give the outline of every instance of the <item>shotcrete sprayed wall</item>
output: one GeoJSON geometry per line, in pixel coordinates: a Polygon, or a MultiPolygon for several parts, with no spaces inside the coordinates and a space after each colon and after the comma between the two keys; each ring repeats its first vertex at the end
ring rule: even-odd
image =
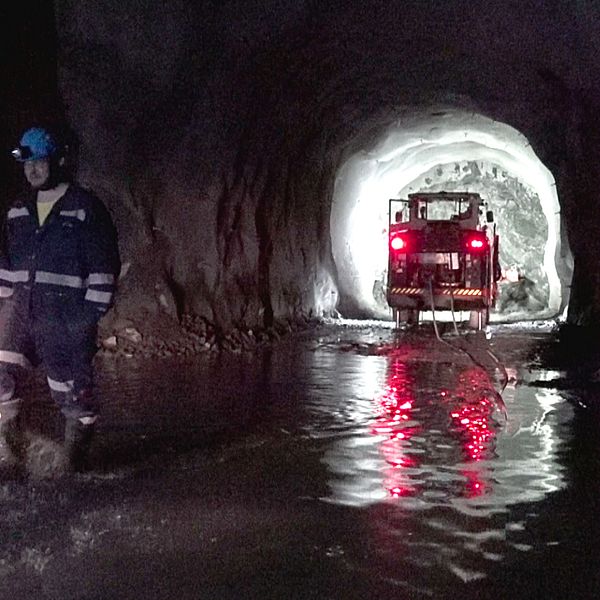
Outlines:
{"type": "MultiPolygon", "coordinates": [[[[333,256],[337,266],[342,297],[342,311],[365,313],[377,316],[389,316],[389,311],[374,293],[374,283],[380,281],[387,264],[388,199],[404,197],[411,191],[425,191],[424,182],[417,186],[419,178],[435,167],[462,160],[483,161],[493,164],[534,190],[541,206],[525,206],[523,211],[503,211],[488,198],[488,207],[504,220],[501,228],[507,231],[506,244],[511,242],[510,231],[519,230],[519,221],[525,221],[540,208],[546,221],[539,229],[541,235],[520,240],[521,248],[512,248],[512,255],[519,257],[531,251],[531,245],[537,242],[540,265],[530,265],[526,274],[547,290],[546,308],[555,314],[561,307],[563,285],[569,285],[570,279],[560,282],[556,266],[564,254],[560,241],[560,210],[553,176],[537,157],[527,139],[511,127],[474,113],[437,108],[407,114],[383,134],[380,142],[350,158],[339,171],[334,192],[331,216],[331,229],[333,256]],[[537,270],[537,266],[543,274],[543,282],[537,270]]],[[[467,186],[467,191],[478,191],[485,187],[479,178],[467,186]]],[[[442,178],[439,188],[451,191],[442,178]]],[[[452,187],[451,177],[447,174],[445,178],[452,187]]]]}

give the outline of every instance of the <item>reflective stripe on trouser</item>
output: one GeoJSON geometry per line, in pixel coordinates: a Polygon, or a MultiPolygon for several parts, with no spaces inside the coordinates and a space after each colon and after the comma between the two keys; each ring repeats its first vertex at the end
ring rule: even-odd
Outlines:
{"type": "Polygon", "coordinates": [[[60,406],[63,413],[67,418],[73,418],[78,419],[84,424],[89,424],[94,422],[97,411],[95,397],[92,392],[91,386],[87,388],[78,390],[78,393],[74,393],[74,380],[60,381],[47,377],[48,384],[52,397],[56,404],[60,406]]]}
{"type": "Polygon", "coordinates": [[[11,399],[15,392],[15,379],[23,369],[27,369],[39,362],[35,349],[35,345],[32,338],[26,312],[27,302],[27,296],[15,292],[10,298],[0,300],[0,401],[6,401],[11,399]]]}
{"type": "Polygon", "coordinates": [[[22,369],[42,363],[47,376],[51,396],[67,415],[93,415],[96,411],[92,396],[93,378],[92,360],[96,350],[96,320],[88,316],[83,309],[83,299],[77,302],[62,296],[37,296],[29,311],[29,294],[22,293],[0,303],[0,396],[8,393],[11,378],[17,377],[22,369]]]}
{"type": "Polygon", "coordinates": [[[21,399],[14,399],[14,398],[8,401],[4,401],[0,402],[0,423],[9,421],[15,418],[18,414],[21,403],[21,399]]]}

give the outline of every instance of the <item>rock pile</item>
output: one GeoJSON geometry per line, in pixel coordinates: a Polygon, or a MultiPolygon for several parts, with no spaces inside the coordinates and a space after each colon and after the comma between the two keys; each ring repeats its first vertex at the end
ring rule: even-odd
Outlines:
{"type": "Polygon", "coordinates": [[[197,315],[185,314],[179,324],[174,324],[167,333],[155,330],[143,333],[131,323],[115,323],[109,331],[101,330],[99,334],[99,354],[105,356],[151,358],[164,358],[176,356],[182,357],[224,352],[238,353],[255,351],[259,347],[267,345],[294,331],[298,331],[311,327],[311,320],[277,321],[272,326],[256,331],[240,327],[224,332],[206,319],[197,315]]]}

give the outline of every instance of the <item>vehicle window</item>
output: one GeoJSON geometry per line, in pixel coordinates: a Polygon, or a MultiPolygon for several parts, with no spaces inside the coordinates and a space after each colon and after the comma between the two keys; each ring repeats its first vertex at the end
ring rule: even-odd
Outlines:
{"type": "Polygon", "coordinates": [[[428,204],[426,214],[426,218],[429,220],[450,220],[453,218],[459,218],[459,212],[457,203],[453,201],[438,200],[434,200],[427,203],[428,204]]]}
{"type": "Polygon", "coordinates": [[[410,212],[408,202],[405,200],[396,200],[392,199],[390,202],[389,214],[390,216],[390,223],[405,223],[410,221],[410,212]]]}

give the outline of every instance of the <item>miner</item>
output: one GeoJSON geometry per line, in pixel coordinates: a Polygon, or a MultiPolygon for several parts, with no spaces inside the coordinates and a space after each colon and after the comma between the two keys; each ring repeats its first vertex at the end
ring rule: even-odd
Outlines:
{"type": "Polygon", "coordinates": [[[73,182],[65,163],[66,148],[55,134],[44,128],[34,127],[24,132],[12,155],[22,166],[29,189],[6,212],[0,250],[0,471],[20,472],[26,454],[25,439],[20,426],[19,409],[22,402],[19,389],[24,369],[41,365],[53,400],[62,413],[65,456],[72,471],[84,470],[99,408],[93,390],[93,358],[95,353],[98,321],[112,305],[120,263],[116,230],[108,211],[96,195],[73,182]]]}

